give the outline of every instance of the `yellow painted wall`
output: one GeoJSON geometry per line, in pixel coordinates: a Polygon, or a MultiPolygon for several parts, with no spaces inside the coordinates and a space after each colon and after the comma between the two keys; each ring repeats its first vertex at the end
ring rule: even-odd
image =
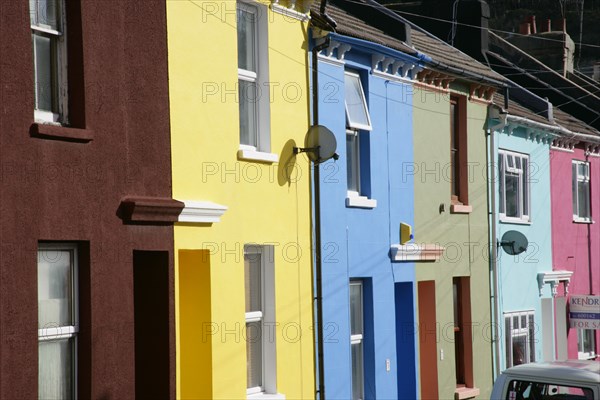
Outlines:
{"type": "Polygon", "coordinates": [[[242,399],[246,397],[246,346],[241,332],[245,324],[244,270],[243,255],[244,243],[275,244],[275,280],[277,368],[277,390],[289,399],[314,398],[314,366],[312,326],[312,283],[309,164],[305,156],[293,157],[293,145],[301,146],[310,123],[309,112],[306,23],[268,11],[269,49],[269,65],[271,88],[271,152],[279,155],[279,163],[270,164],[238,160],[239,137],[237,91],[237,52],[236,5],[234,1],[183,1],[167,0],[167,13],[173,180],[173,197],[180,200],[210,201],[229,207],[220,222],[212,224],[175,224],[177,367],[177,397],[184,398],[242,399]],[[203,249],[205,253],[193,252],[203,249]]]}

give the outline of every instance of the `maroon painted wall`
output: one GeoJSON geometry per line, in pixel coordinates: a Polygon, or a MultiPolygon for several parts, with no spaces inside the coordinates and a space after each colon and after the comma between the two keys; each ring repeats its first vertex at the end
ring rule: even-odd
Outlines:
{"type": "Polygon", "coordinates": [[[116,215],[121,199],[126,195],[171,198],[170,139],[169,132],[165,2],[130,0],[108,1],[67,0],[70,15],[68,23],[71,121],[79,131],[57,128],[51,134],[89,138],[93,134],[93,141],[77,141],[32,137],[38,128],[33,123],[34,96],[31,33],[27,0],[0,1],[0,393],[1,399],[31,399],[37,397],[37,249],[39,240],[80,242],[81,276],[80,388],[80,398],[126,399],[135,397],[134,310],[133,250],[168,251],[169,325],[168,331],[169,354],[169,397],[175,397],[173,275],[173,230],[169,224],[125,224],[116,215]]]}

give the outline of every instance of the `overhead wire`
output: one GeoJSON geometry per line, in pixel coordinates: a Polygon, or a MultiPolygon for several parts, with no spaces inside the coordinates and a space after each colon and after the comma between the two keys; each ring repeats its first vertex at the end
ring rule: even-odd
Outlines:
{"type": "MultiPolygon", "coordinates": [[[[278,53],[282,56],[298,64],[303,64],[297,60],[279,50],[272,47],[268,46],[269,49],[274,51],[278,53]]],[[[580,99],[588,96],[592,93],[588,93],[588,94],[561,104],[553,106],[559,108],[574,101],[580,100],[580,99]]],[[[423,108],[416,106],[413,101],[412,107],[425,111],[442,114],[447,114],[444,112],[440,112],[429,109],[423,108]]],[[[345,0],[345,1],[354,3],[366,6],[375,8],[369,4],[364,3],[359,1],[351,0],[345,0]]],[[[343,81],[342,81],[336,77],[325,74],[324,75],[333,80],[337,82],[338,84],[343,85],[343,81]]],[[[192,0],[188,0],[188,2],[204,11],[208,11],[203,7],[192,0]]],[[[234,29],[238,29],[235,26],[218,17],[215,17],[220,19],[224,23],[234,29]]],[[[430,36],[437,39],[444,43],[442,40],[436,37],[428,32],[424,30],[422,31],[426,33],[430,36]]],[[[379,94],[375,93],[371,93],[370,95],[383,98],[383,96],[379,94]]],[[[540,114],[545,111],[538,112],[530,111],[535,114],[540,114]]],[[[522,75],[528,75],[528,72],[523,72],[522,75]]],[[[591,125],[582,121],[581,121],[582,124],[591,125]]],[[[398,100],[393,99],[392,102],[398,102],[398,100]]],[[[592,123],[596,121],[600,116],[592,121],[592,123]]],[[[408,22],[416,26],[413,22],[407,21],[408,22]]],[[[309,66],[307,67],[310,69],[312,68],[309,66]]],[[[395,12],[397,10],[391,10],[395,12]]],[[[401,100],[400,103],[404,103],[401,100]]],[[[403,19],[403,17],[399,17],[403,19]]]]}
{"type": "MultiPolygon", "coordinates": [[[[446,19],[439,18],[427,16],[421,14],[411,13],[406,11],[402,11],[391,8],[390,6],[396,5],[402,3],[389,3],[382,6],[390,9],[395,12],[401,14],[413,16],[421,18],[428,19],[440,22],[444,22],[449,24],[453,24],[480,29],[486,29],[481,26],[463,23],[456,22],[446,19]]],[[[507,34],[515,36],[525,36],[533,39],[550,41],[563,43],[562,40],[543,37],[541,36],[523,34],[515,32],[507,31],[499,29],[487,28],[489,30],[493,32],[498,32],[507,34]]],[[[600,45],[596,45],[588,43],[581,43],[580,46],[595,48],[600,48],[600,45]]],[[[366,6],[371,6],[359,1],[345,0],[347,1],[365,5],[366,6]]]]}

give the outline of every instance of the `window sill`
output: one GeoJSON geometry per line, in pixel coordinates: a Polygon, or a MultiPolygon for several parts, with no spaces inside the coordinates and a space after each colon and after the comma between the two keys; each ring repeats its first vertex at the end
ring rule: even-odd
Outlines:
{"type": "Polygon", "coordinates": [[[392,261],[402,262],[423,261],[439,261],[443,254],[445,248],[437,244],[426,244],[408,243],[403,245],[397,244],[392,245],[390,250],[392,261]]]}
{"type": "Polygon", "coordinates": [[[279,393],[269,394],[262,392],[261,393],[251,394],[252,395],[247,395],[247,399],[266,400],[285,400],[285,395],[279,393]]]}
{"type": "Polygon", "coordinates": [[[365,196],[348,196],[346,199],[346,207],[357,208],[365,208],[372,209],[377,207],[377,200],[373,199],[370,199],[365,196]]]}
{"type": "Polygon", "coordinates": [[[583,219],[575,218],[577,219],[573,219],[573,223],[584,224],[593,224],[594,222],[593,220],[589,219],[583,219]]]}
{"type": "Polygon", "coordinates": [[[595,360],[596,356],[596,354],[592,353],[585,353],[579,352],[578,355],[578,360],[595,360]]]}
{"type": "Polygon", "coordinates": [[[499,221],[504,224],[508,224],[527,225],[531,225],[531,221],[516,219],[506,218],[500,217],[499,221]]]}
{"type": "Polygon", "coordinates": [[[451,204],[450,209],[450,213],[453,214],[470,214],[472,211],[472,206],[470,205],[456,204],[451,204]]]}
{"type": "Polygon", "coordinates": [[[461,400],[466,399],[473,398],[479,395],[480,393],[480,389],[476,388],[458,387],[455,390],[455,400],[461,400]]]}
{"type": "Polygon", "coordinates": [[[278,154],[262,152],[250,149],[242,149],[244,148],[238,150],[238,157],[240,160],[255,161],[263,162],[272,163],[278,162],[278,154]]]}
{"type": "Polygon", "coordinates": [[[39,138],[75,142],[87,143],[93,140],[93,131],[88,129],[81,129],[46,123],[36,122],[31,125],[30,132],[31,136],[39,138]]]}

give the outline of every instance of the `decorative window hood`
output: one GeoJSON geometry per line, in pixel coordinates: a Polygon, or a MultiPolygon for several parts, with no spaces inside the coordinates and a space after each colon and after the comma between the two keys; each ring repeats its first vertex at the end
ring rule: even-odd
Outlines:
{"type": "Polygon", "coordinates": [[[561,282],[564,283],[564,295],[566,296],[568,293],[568,288],[570,281],[571,276],[573,273],[572,271],[561,270],[557,271],[552,271],[542,272],[538,273],[537,277],[539,290],[539,296],[543,296],[543,288],[545,284],[550,284],[552,296],[556,298],[558,286],[561,282]]]}
{"type": "Polygon", "coordinates": [[[392,261],[402,262],[423,261],[438,261],[441,257],[445,249],[445,248],[437,244],[426,244],[408,243],[403,245],[395,244],[391,246],[391,253],[392,261]]]}
{"type": "Polygon", "coordinates": [[[140,223],[154,225],[158,225],[171,224],[177,221],[180,213],[184,207],[183,203],[174,199],[170,198],[143,196],[127,196],[122,198],[116,214],[127,224],[132,224],[140,223]]]}
{"type": "Polygon", "coordinates": [[[226,206],[207,201],[195,201],[183,200],[184,207],[179,216],[178,222],[183,223],[211,223],[220,222],[220,218],[228,208],[226,206]]]}
{"type": "Polygon", "coordinates": [[[299,20],[305,22],[310,20],[309,11],[310,13],[310,8],[313,2],[312,0],[271,0],[271,7],[272,11],[283,15],[287,17],[299,20]]]}

